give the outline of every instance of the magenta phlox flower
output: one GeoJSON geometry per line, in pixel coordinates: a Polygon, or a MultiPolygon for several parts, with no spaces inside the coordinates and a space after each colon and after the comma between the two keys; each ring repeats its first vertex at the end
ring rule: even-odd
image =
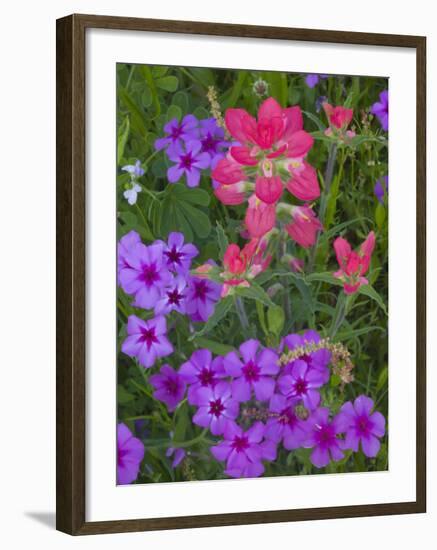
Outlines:
{"type": "Polygon", "coordinates": [[[379,438],[383,437],[385,433],[385,418],[379,411],[373,412],[374,407],[374,403],[372,399],[364,395],[360,395],[353,403],[349,401],[342,406],[338,415],[342,421],[346,426],[346,433],[344,443],[344,448],[358,452],[360,443],[364,455],[368,457],[375,457],[378,453],[380,449],[380,442],[379,438]]]}
{"type": "Polygon", "coordinates": [[[171,232],[168,237],[167,243],[160,241],[163,245],[163,254],[167,268],[171,271],[178,273],[185,273],[190,269],[192,261],[199,253],[197,247],[190,243],[185,243],[185,239],[183,233],[177,232],[171,232]]]}
{"type": "Polygon", "coordinates": [[[239,411],[239,403],[232,398],[231,388],[229,382],[221,381],[213,386],[209,385],[198,389],[195,398],[196,405],[199,407],[193,418],[194,423],[204,428],[209,428],[213,435],[219,435],[223,433],[228,422],[237,418],[239,411]]]}
{"type": "Polygon", "coordinates": [[[176,163],[168,169],[167,174],[168,182],[175,183],[179,181],[184,174],[186,178],[187,187],[198,187],[200,180],[201,170],[208,168],[210,165],[210,155],[202,151],[202,144],[198,139],[186,142],[177,142],[167,148],[167,155],[171,161],[176,163]]]}
{"type": "Polygon", "coordinates": [[[329,420],[329,409],[322,407],[315,410],[308,419],[308,436],[303,446],[307,448],[313,448],[312,452],[310,456],[310,460],[315,467],[320,468],[327,466],[331,459],[335,461],[341,460],[344,456],[343,450],[343,442],[339,435],[345,432],[346,423],[339,415],[331,420],[329,420]]]}
{"type": "Polygon", "coordinates": [[[279,394],[274,394],[271,399],[269,405],[269,410],[270,416],[266,422],[265,437],[277,443],[282,441],[286,450],[293,450],[299,448],[304,443],[308,436],[308,427],[307,422],[299,417],[296,413],[296,406],[299,400],[293,399],[288,399],[284,396],[279,394]]]}
{"type": "Polygon", "coordinates": [[[161,150],[173,144],[177,143],[181,140],[185,141],[189,141],[197,138],[199,134],[198,129],[198,120],[193,114],[187,114],[180,123],[176,118],[171,120],[163,126],[166,136],[155,141],[155,150],[161,150]]]}
{"type": "Polygon", "coordinates": [[[171,282],[172,277],[165,264],[163,257],[163,246],[160,242],[147,246],[141,243],[134,244],[124,259],[126,266],[119,273],[119,277],[120,285],[127,294],[134,295],[133,306],[149,309],[153,308],[161,296],[165,286],[171,282]]]}
{"type": "Polygon", "coordinates": [[[140,465],[144,457],[145,450],[143,444],[138,438],[134,437],[128,427],[123,423],[119,423],[117,427],[117,483],[121,485],[129,484],[137,479],[140,465]]]}
{"type": "Polygon", "coordinates": [[[272,377],[279,372],[278,355],[272,350],[267,348],[262,349],[258,340],[252,339],[243,343],[239,349],[239,355],[235,352],[230,352],[225,356],[224,363],[224,367],[227,374],[233,377],[232,383],[232,394],[234,399],[241,402],[250,400],[253,389],[257,400],[264,401],[270,399],[273,394],[275,387],[275,379],[272,377]]]}
{"type": "Polygon", "coordinates": [[[214,388],[217,383],[226,375],[223,365],[223,357],[219,356],[213,359],[211,351],[207,349],[199,349],[192,354],[189,360],[182,364],[178,372],[189,385],[188,396],[188,400],[190,404],[197,404],[196,393],[201,388],[214,388]]]}
{"type": "Polygon", "coordinates": [[[158,316],[152,319],[145,321],[134,315],[129,315],[127,325],[127,338],[122,342],[121,351],[131,357],[136,357],[141,365],[146,368],[153,366],[157,359],[168,355],[173,352],[173,347],[166,335],[167,328],[166,325],[166,320],[164,316],[158,316]]]}
{"type": "Polygon", "coordinates": [[[263,475],[265,468],[262,460],[273,461],[276,457],[276,446],[273,441],[263,440],[265,428],[262,422],[257,422],[245,432],[234,422],[228,422],[224,431],[224,439],[216,445],[211,448],[211,452],[216,459],[220,461],[226,461],[226,465],[225,474],[235,478],[246,477],[244,478],[257,477],[263,475]]]}
{"type": "Polygon", "coordinates": [[[152,375],[149,379],[150,384],[155,388],[154,397],[160,401],[164,402],[170,412],[174,411],[177,406],[182,400],[185,394],[186,387],[186,383],[181,375],[177,372],[169,365],[165,364],[160,369],[159,373],[152,375]]]}
{"type": "Polygon", "coordinates": [[[301,359],[293,361],[287,375],[286,373],[278,378],[278,388],[282,394],[291,399],[296,399],[302,402],[305,407],[310,410],[314,410],[320,403],[320,394],[318,390],[326,382],[324,374],[319,370],[310,366],[307,362],[301,359]]]}
{"type": "Polygon", "coordinates": [[[194,322],[206,322],[214,311],[216,302],[220,299],[221,295],[222,285],[203,277],[188,277],[188,286],[186,302],[186,312],[194,322]]]}

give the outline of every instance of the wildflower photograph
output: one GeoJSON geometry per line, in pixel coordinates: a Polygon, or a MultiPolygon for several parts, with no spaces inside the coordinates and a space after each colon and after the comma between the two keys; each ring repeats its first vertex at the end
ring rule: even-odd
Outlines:
{"type": "Polygon", "coordinates": [[[377,77],[146,65],[118,63],[116,67],[116,134],[117,260],[117,425],[117,485],[384,471],[389,469],[388,366],[388,197],[389,79],[377,77]]]}

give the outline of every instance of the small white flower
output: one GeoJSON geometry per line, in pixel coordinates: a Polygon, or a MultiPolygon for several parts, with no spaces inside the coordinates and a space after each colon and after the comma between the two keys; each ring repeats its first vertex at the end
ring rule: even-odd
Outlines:
{"type": "Polygon", "coordinates": [[[124,191],[123,195],[126,199],[130,205],[134,205],[137,201],[137,196],[140,191],[141,193],[141,188],[139,184],[133,183],[132,188],[125,191],[124,191]]]}

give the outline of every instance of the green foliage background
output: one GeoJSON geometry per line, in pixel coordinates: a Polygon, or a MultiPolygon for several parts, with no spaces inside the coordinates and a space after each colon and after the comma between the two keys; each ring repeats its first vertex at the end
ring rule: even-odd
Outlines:
{"type": "MultiPolygon", "coordinates": [[[[330,76],[311,89],[305,85],[305,75],[238,70],[117,64],[117,229],[119,238],[134,228],[147,244],[158,238],[165,239],[171,230],[182,231],[188,242],[194,242],[200,251],[196,265],[211,258],[220,263],[227,242],[245,244],[239,235],[246,206],[226,207],[215,198],[208,173],[203,173],[199,188],[189,189],[182,183],[172,185],[167,182],[166,171],[170,165],[165,154],[154,150],[154,141],[163,135],[163,126],[168,121],[192,113],[199,118],[211,117],[207,94],[208,86],[215,86],[223,113],[228,107],[242,107],[255,116],[262,99],[254,93],[253,84],[260,77],[269,84],[268,96],[276,98],[283,107],[299,104],[304,114],[304,128],[316,138],[307,160],[317,169],[326,211],[323,231],[314,250],[306,251],[294,245],[290,238],[277,243],[281,253],[285,251],[305,260],[306,271],[299,276],[278,261],[257,278],[254,290],[242,294],[249,320],[249,328],[243,332],[232,298],[220,301],[213,317],[205,324],[197,324],[195,335],[190,334],[187,324],[177,312],[170,315],[171,339],[176,351],[164,360],[176,369],[198,348],[209,348],[214,354],[223,354],[238,347],[247,337],[256,337],[266,345],[274,345],[288,333],[313,328],[325,336],[330,334],[343,294],[341,283],[331,275],[338,268],[332,246],[333,240],[341,234],[357,247],[372,229],[376,234],[376,246],[368,276],[370,284],[347,301],[347,316],[333,339],[346,345],[353,356],[355,381],[342,389],[339,378],[334,375],[322,392],[324,403],[336,412],[343,402],[363,393],[369,395],[387,419],[388,407],[388,356],[387,311],[388,285],[388,220],[387,201],[380,205],[372,191],[376,180],[388,173],[387,136],[369,113],[369,109],[389,83],[384,78],[330,76]],[[316,109],[318,96],[325,96],[332,105],[345,105],[354,108],[353,126],[357,135],[350,146],[339,147],[330,193],[324,195],[324,178],[331,142],[323,133],[327,125],[325,115],[316,109]],[[137,158],[141,161],[146,174],[138,180],[142,188],[135,205],[130,206],[122,196],[130,177],[119,169],[126,164],[134,164],[137,158]]],[[[119,287],[117,301],[118,323],[118,421],[126,423],[144,442],[146,450],[137,483],[225,478],[222,465],[211,458],[208,447],[218,439],[191,423],[192,411],[185,399],[173,414],[169,414],[164,404],[154,399],[148,377],[159,369],[160,362],[147,371],[120,351],[128,315],[134,314],[144,319],[152,317],[153,313],[131,307],[131,299],[119,287]],[[173,469],[165,453],[176,442],[189,453],[181,468],[173,469]],[[140,429],[136,420],[142,420],[140,429]]],[[[361,453],[347,453],[345,459],[320,470],[313,467],[309,461],[310,450],[286,451],[282,448],[276,461],[266,465],[266,476],[380,470],[388,468],[387,435],[376,459],[368,459],[361,453]]],[[[316,201],[314,211],[319,212],[321,201],[316,201]]]]}

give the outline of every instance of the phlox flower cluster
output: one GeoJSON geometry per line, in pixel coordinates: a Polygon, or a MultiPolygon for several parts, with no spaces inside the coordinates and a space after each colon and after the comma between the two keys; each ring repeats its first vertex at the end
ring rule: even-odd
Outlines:
{"type": "Polygon", "coordinates": [[[171,232],[166,242],[158,240],[147,246],[142,242],[138,232],[130,231],[118,242],[118,282],[125,293],[133,297],[132,306],[151,311],[153,316],[145,320],[136,315],[129,315],[127,326],[127,336],[122,345],[122,351],[132,357],[136,357],[141,365],[147,368],[152,366],[158,358],[172,354],[173,347],[167,336],[167,325],[166,316],[174,311],[187,316],[193,321],[205,322],[214,311],[215,304],[220,297],[222,285],[210,280],[193,276],[190,272],[192,261],[198,254],[198,250],[192,243],[185,243],[183,233],[171,232]]]}
{"type": "MultiPolygon", "coordinates": [[[[335,415],[323,404],[321,390],[330,378],[331,351],[324,347],[317,332],[308,329],[303,335],[291,334],[285,337],[277,350],[262,346],[258,340],[252,339],[246,341],[236,350],[215,358],[208,349],[197,350],[177,371],[166,365],[149,379],[155,390],[154,397],[165,403],[171,412],[187,396],[188,403],[193,407],[192,423],[208,430],[217,440],[210,450],[213,457],[224,465],[224,473],[231,477],[257,477],[263,474],[267,463],[276,459],[280,446],[290,452],[300,448],[311,448],[310,461],[317,469],[344,458],[346,449],[356,453],[361,449],[366,457],[375,457],[380,450],[380,438],[385,434],[385,419],[379,412],[375,412],[373,401],[365,395],[344,403],[335,415]],[[309,344],[314,346],[313,351],[302,353],[281,367],[278,356],[285,350],[308,349],[309,344]]],[[[184,457],[180,454],[178,464],[184,457]]]]}
{"type": "Polygon", "coordinates": [[[217,125],[216,118],[198,119],[193,114],[187,114],[180,122],[176,119],[169,121],[164,127],[165,136],[156,140],[155,145],[156,150],[165,150],[167,156],[173,164],[167,171],[167,178],[170,183],[177,183],[184,177],[188,187],[198,187],[202,171],[213,167],[225,154],[230,144],[225,138],[224,129],[217,125]]]}

